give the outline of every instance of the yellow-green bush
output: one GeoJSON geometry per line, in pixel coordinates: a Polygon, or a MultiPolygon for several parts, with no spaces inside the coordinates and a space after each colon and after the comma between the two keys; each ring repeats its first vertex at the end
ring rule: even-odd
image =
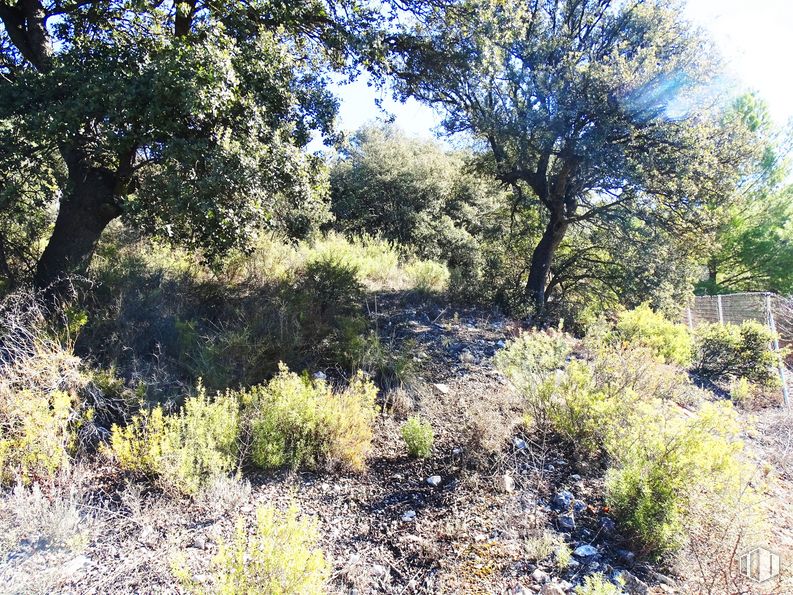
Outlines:
{"type": "MultiPolygon", "coordinates": [[[[318,544],[318,530],[316,525],[309,520],[300,518],[298,509],[292,506],[284,514],[269,505],[257,509],[255,530],[251,533],[246,531],[243,519],[238,519],[234,540],[230,543],[221,543],[218,553],[212,561],[211,592],[220,595],[258,594],[265,595],[313,595],[325,592],[325,585],[330,576],[330,567],[318,544]]],[[[184,587],[193,592],[205,591],[192,578],[187,568],[181,567],[174,572],[184,587]]]]}
{"type": "Polygon", "coordinates": [[[653,311],[646,303],[635,309],[621,312],[615,330],[618,338],[629,344],[649,349],[656,358],[663,363],[671,363],[686,366],[690,363],[692,355],[692,343],[690,335],[685,325],[674,323],[668,320],[661,314],[653,311]]]}
{"type": "Polygon", "coordinates": [[[621,588],[608,580],[606,576],[601,573],[597,573],[586,576],[582,585],[576,586],[575,595],[621,595],[623,592],[621,588]]]}
{"type": "Polygon", "coordinates": [[[775,354],[770,350],[770,343],[774,339],[770,329],[755,321],[746,321],[739,325],[727,324],[705,324],[697,327],[695,333],[696,360],[694,365],[698,373],[715,380],[727,378],[744,378],[751,382],[769,385],[778,381],[775,366],[777,362],[775,354]]]}
{"type": "Polygon", "coordinates": [[[419,260],[408,263],[405,267],[405,273],[409,281],[410,287],[420,292],[429,293],[440,293],[447,289],[450,277],[450,273],[446,265],[434,261],[424,260],[419,260]]]}
{"type": "Polygon", "coordinates": [[[266,384],[255,387],[242,393],[242,399],[246,406],[250,425],[252,462],[261,468],[275,468],[283,466],[316,468],[320,466],[344,468],[357,471],[363,469],[373,436],[372,426],[376,413],[375,405],[376,387],[360,373],[356,376],[345,390],[335,393],[326,382],[296,375],[282,365],[279,374],[266,384]]]}
{"type": "Polygon", "coordinates": [[[571,351],[573,339],[565,334],[551,329],[547,331],[536,331],[524,333],[518,338],[509,342],[506,348],[499,351],[495,357],[496,366],[519,388],[526,384],[534,384],[556,371],[563,368],[571,351]]]}
{"type": "Polygon", "coordinates": [[[195,494],[217,476],[232,471],[238,462],[239,404],[237,398],[231,395],[223,395],[211,400],[207,397],[203,388],[199,387],[198,395],[186,399],[182,410],[172,415],[165,415],[161,407],[138,413],[126,427],[114,426],[112,430],[110,450],[116,462],[124,469],[157,476],[163,487],[187,494],[195,494]]]}
{"type": "Polygon", "coordinates": [[[401,429],[401,434],[406,445],[409,455],[416,458],[426,458],[431,452],[434,442],[434,432],[430,423],[417,416],[411,416],[403,425],[401,429]]]}
{"type": "Polygon", "coordinates": [[[736,507],[747,488],[747,471],[739,456],[742,450],[739,421],[730,403],[707,403],[692,417],[683,416],[673,410],[673,406],[662,407],[646,403],[635,422],[623,427],[612,435],[607,446],[612,463],[606,479],[607,500],[621,525],[640,541],[648,554],[658,556],[681,548],[688,532],[692,531],[696,523],[707,519],[697,518],[693,512],[717,508],[723,503],[735,502],[736,507]]]}
{"type": "Polygon", "coordinates": [[[70,455],[74,450],[76,437],[71,421],[75,408],[74,398],[66,392],[57,390],[46,394],[29,390],[15,391],[11,389],[0,387],[0,480],[10,483],[18,479],[25,483],[50,477],[69,461],[70,455]]]}

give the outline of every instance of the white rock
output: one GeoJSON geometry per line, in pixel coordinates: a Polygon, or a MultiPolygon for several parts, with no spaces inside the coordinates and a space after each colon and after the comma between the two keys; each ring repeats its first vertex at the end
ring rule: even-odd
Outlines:
{"type": "Polygon", "coordinates": [[[403,514],[401,518],[403,522],[409,522],[414,520],[416,516],[416,512],[412,510],[409,510],[404,513],[403,514]]]}
{"type": "Polygon", "coordinates": [[[381,577],[386,575],[388,571],[388,570],[385,566],[378,564],[374,564],[372,567],[372,573],[376,576],[381,577]]]}
{"type": "Polygon", "coordinates": [[[524,439],[517,437],[513,437],[513,445],[516,449],[521,450],[522,450],[526,449],[527,445],[524,439]]]}
{"type": "Polygon", "coordinates": [[[549,581],[550,577],[548,573],[537,567],[533,572],[531,576],[534,581],[538,583],[543,584],[549,581]]]}
{"type": "Polygon", "coordinates": [[[541,595],[565,595],[564,591],[560,585],[556,583],[545,583],[540,592],[541,595]]]}
{"type": "Polygon", "coordinates": [[[597,548],[587,544],[578,546],[573,553],[576,557],[583,558],[589,558],[594,556],[598,554],[599,552],[597,548]]]}
{"type": "Polygon", "coordinates": [[[515,489],[515,483],[513,478],[509,474],[501,475],[497,481],[497,486],[499,490],[506,493],[512,493],[515,489]]]}
{"type": "Polygon", "coordinates": [[[438,487],[442,483],[442,479],[441,476],[437,475],[433,475],[428,477],[427,476],[426,483],[433,487],[438,487]]]}
{"type": "Polygon", "coordinates": [[[436,383],[432,386],[442,394],[448,394],[450,389],[449,389],[448,385],[441,383],[436,383]]]}
{"type": "Polygon", "coordinates": [[[89,558],[81,554],[64,565],[64,569],[65,573],[70,574],[74,574],[80,570],[90,562],[89,558]]]}
{"type": "Polygon", "coordinates": [[[327,377],[325,373],[321,371],[318,371],[313,374],[313,378],[316,380],[323,380],[321,381],[327,380],[327,377]]]}

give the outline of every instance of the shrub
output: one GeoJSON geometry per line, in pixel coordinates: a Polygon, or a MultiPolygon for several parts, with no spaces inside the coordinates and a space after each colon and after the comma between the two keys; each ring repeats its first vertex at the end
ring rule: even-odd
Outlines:
{"type": "Polygon", "coordinates": [[[430,423],[422,420],[417,416],[411,416],[402,427],[401,434],[407,447],[408,453],[411,457],[420,458],[427,458],[431,452],[434,442],[434,432],[430,423]]]}
{"type": "Polygon", "coordinates": [[[242,399],[247,404],[251,436],[251,454],[254,464],[263,468],[276,468],[287,465],[293,468],[339,467],[357,471],[363,469],[373,436],[372,426],[376,412],[375,406],[376,388],[360,372],[343,392],[334,393],[329,385],[321,380],[313,380],[293,374],[282,364],[279,374],[268,383],[243,392],[242,399]]]}
{"type": "Polygon", "coordinates": [[[405,268],[405,272],[407,276],[411,287],[417,291],[424,293],[440,293],[447,289],[450,277],[450,273],[446,265],[433,261],[428,260],[424,261],[419,260],[409,263],[405,268]]]}
{"type": "Polygon", "coordinates": [[[774,370],[776,362],[775,354],[769,348],[774,336],[768,328],[754,321],[746,321],[739,325],[727,324],[704,324],[697,328],[695,334],[696,360],[695,368],[698,373],[713,380],[721,380],[727,378],[745,378],[751,382],[763,384],[772,384],[778,379],[774,370]]]}
{"type": "Polygon", "coordinates": [[[612,438],[608,447],[613,462],[606,479],[607,502],[621,524],[639,540],[648,554],[659,556],[679,549],[697,519],[691,512],[702,508],[703,501],[713,506],[722,503],[737,502],[745,488],[745,469],[738,456],[742,449],[737,416],[729,403],[705,403],[695,416],[687,418],[665,408],[645,406],[640,421],[621,428],[612,438]]]}
{"type": "Polygon", "coordinates": [[[623,592],[621,588],[608,580],[606,576],[601,573],[596,573],[585,577],[583,584],[576,587],[574,591],[576,595],[621,595],[623,592]]]}
{"type": "Polygon", "coordinates": [[[0,430],[0,467],[3,481],[11,482],[18,478],[25,484],[50,477],[69,461],[69,455],[74,451],[76,437],[70,422],[73,409],[73,397],[62,391],[55,391],[45,396],[28,390],[17,392],[0,390],[0,416],[3,426],[0,430]]]}
{"type": "MultiPolygon", "coordinates": [[[[218,553],[212,561],[211,592],[221,595],[236,595],[242,593],[258,593],[263,595],[316,594],[325,592],[325,585],[330,576],[330,568],[322,551],[318,546],[318,527],[309,520],[300,518],[296,507],[291,507],[283,514],[269,505],[257,508],[255,532],[249,534],[246,530],[243,519],[238,519],[235,536],[231,543],[221,543],[218,553]]],[[[184,567],[175,569],[175,574],[185,588],[193,592],[202,592],[201,586],[191,578],[188,570],[184,567]]]]}
{"type": "Polygon", "coordinates": [[[121,468],[128,470],[157,476],[163,487],[187,494],[194,495],[220,475],[231,472],[238,462],[239,402],[233,395],[222,395],[213,400],[208,399],[203,388],[199,386],[198,396],[186,398],[183,408],[175,415],[165,415],[160,407],[138,413],[126,427],[113,426],[110,451],[121,468]]]}
{"type": "Polygon", "coordinates": [[[543,378],[564,367],[572,347],[572,338],[563,333],[552,330],[545,331],[535,331],[523,334],[517,339],[508,343],[507,347],[496,354],[495,361],[497,367],[519,387],[527,383],[534,384],[543,378]]]}
{"type": "Polygon", "coordinates": [[[671,363],[686,366],[690,363],[692,355],[692,343],[690,335],[685,325],[673,323],[665,318],[662,314],[654,312],[646,303],[634,309],[620,313],[615,330],[618,337],[629,344],[646,348],[662,363],[671,363]]]}

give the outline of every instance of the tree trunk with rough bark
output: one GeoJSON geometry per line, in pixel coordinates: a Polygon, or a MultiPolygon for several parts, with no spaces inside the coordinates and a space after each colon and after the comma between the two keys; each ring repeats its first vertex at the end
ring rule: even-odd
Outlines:
{"type": "Polygon", "coordinates": [[[117,202],[115,194],[117,183],[116,175],[108,169],[89,166],[79,162],[69,166],[69,180],[67,189],[60,201],[59,210],[51,237],[37,265],[34,281],[36,288],[58,293],[58,282],[75,273],[83,273],[88,264],[102,232],[110,222],[121,214],[121,209],[117,202]]]}
{"type": "Polygon", "coordinates": [[[544,311],[546,300],[546,286],[551,265],[556,251],[564,237],[569,224],[564,215],[563,209],[553,209],[549,221],[539,242],[533,251],[530,270],[526,288],[526,294],[534,306],[536,315],[541,316],[544,311]]]}

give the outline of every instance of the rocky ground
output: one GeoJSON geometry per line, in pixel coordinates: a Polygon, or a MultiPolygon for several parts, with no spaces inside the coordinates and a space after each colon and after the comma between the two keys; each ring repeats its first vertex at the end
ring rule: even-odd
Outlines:
{"type": "MultiPolygon", "coordinates": [[[[403,349],[411,358],[414,378],[410,387],[392,392],[387,404],[390,411],[377,421],[375,451],[366,474],[344,477],[309,473],[253,474],[244,483],[227,481],[192,503],[168,497],[151,488],[129,485],[111,472],[96,468],[73,478],[81,504],[53,511],[44,495],[7,494],[0,506],[3,558],[0,568],[0,591],[7,593],[153,593],[180,592],[171,574],[174,564],[186,565],[202,580],[220,541],[229,538],[238,514],[253,520],[257,503],[296,504],[321,522],[323,547],[333,562],[332,590],[341,593],[569,593],[590,572],[621,573],[628,593],[683,593],[684,583],[645,561],[619,536],[604,504],[601,473],[585,464],[571,460],[547,437],[523,434],[520,429],[521,402],[493,365],[492,357],[519,328],[512,320],[475,310],[456,310],[429,303],[406,303],[394,295],[381,297],[371,311],[383,340],[403,349]],[[407,413],[415,407],[432,422],[437,436],[433,456],[421,462],[407,458],[398,430],[407,413]]],[[[793,552],[793,509],[788,505],[793,489],[791,470],[791,420],[777,411],[761,415],[757,431],[750,440],[758,457],[776,469],[770,505],[774,509],[774,543],[793,552]]]]}

